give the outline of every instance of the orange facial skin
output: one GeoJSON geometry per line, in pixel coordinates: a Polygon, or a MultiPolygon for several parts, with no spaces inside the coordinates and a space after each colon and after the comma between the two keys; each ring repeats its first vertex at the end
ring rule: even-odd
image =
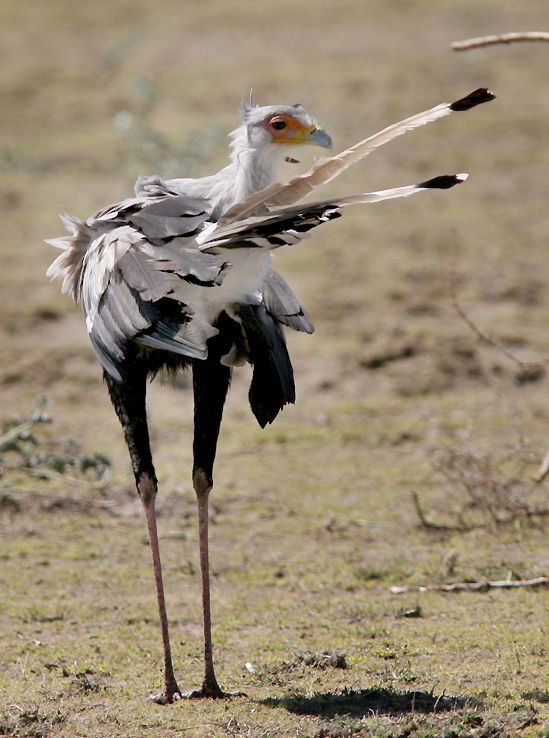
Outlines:
{"type": "Polygon", "coordinates": [[[272,138],[272,143],[289,145],[294,144],[314,144],[315,142],[313,138],[315,133],[321,130],[317,125],[305,126],[295,118],[287,115],[276,115],[265,121],[264,125],[271,134],[272,138]]]}

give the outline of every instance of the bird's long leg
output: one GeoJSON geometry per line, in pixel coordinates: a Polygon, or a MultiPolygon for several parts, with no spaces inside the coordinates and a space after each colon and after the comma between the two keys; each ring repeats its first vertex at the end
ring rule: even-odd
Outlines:
{"type": "Polygon", "coordinates": [[[131,458],[138,493],[144,508],[151,549],[164,654],[164,692],[151,697],[156,703],[166,704],[182,698],[173,670],[170,643],[157,530],[155,508],[155,500],[157,492],[157,483],[150,446],[146,413],[146,385],[147,373],[144,367],[136,365],[123,383],[116,382],[105,372],[105,379],[113,405],[121,423],[131,458]]]}
{"type": "Polygon", "coordinates": [[[204,634],[204,677],[201,689],[190,693],[189,697],[213,697],[217,698],[225,696],[217,681],[214,670],[211,627],[210,587],[208,540],[208,501],[210,492],[213,486],[213,468],[224,403],[230,381],[230,369],[220,364],[218,359],[210,351],[210,357],[203,361],[193,363],[194,416],[193,471],[193,485],[197,496],[200,557],[204,634]]]}

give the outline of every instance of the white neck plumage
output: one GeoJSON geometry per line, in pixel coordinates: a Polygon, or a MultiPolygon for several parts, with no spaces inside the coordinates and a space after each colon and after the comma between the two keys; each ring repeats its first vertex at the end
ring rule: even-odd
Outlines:
{"type": "MultiPolygon", "coordinates": [[[[280,167],[287,153],[287,147],[282,145],[256,145],[248,140],[247,127],[244,124],[230,134],[231,140],[231,163],[214,175],[200,180],[200,192],[196,193],[209,199],[212,207],[211,217],[214,221],[235,204],[243,201],[251,195],[278,180],[280,167]]],[[[186,183],[185,179],[178,182],[186,183]]],[[[171,179],[172,183],[179,181],[171,179]]]]}
{"type": "Polygon", "coordinates": [[[268,144],[263,146],[255,147],[248,141],[247,130],[246,126],[241,126],[231,134],[231,163],[227,169],[231,169],[233,204],[242,201],[254,193],[278,180],[280,166],[284,159],[284,147],[268,144]]]}

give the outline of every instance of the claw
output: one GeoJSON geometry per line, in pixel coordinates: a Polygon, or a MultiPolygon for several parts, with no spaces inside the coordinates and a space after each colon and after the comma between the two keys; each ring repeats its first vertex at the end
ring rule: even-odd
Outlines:
{"type": "Polygon", "coordinates": [[[202,687],[201,689],[193,690],[182,696],[186,699],[200,699],[204,698],[219,699],[224,699],[236,697],[247,697],[246,692],[225,692],[218,688],[217,690],[212,690],[202,687]]]}
{"type": "Polygon", "coordinates": [[[148,699],[155,703],[163,706],[183,700],[192,699],[201,699],[205,698],[216,699],[226,699],[236,697],[247,697],[246,692],[225,692],[220,689],[218,685],[214,687],[208,687],[203,685],[200,689],[192,690],[183,694],[179,689],[173,691],[169,690],[158,694],[151,694],[148,699]]]}
{"type": "Polygon", "coordinates": [[[173,691],[165,691],[156,695],[152,694],[149,696],[149,700],[155,703],[163,706],[169,704],[182,700],[184,695],[178,689],[173,691]]]}

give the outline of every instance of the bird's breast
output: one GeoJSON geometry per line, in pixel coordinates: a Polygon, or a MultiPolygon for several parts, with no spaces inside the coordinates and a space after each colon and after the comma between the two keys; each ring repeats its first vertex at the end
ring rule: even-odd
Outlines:
{"type": "Polygon", "coordinates": [[[203,287],[199,285],[185,283],[177,290],[173,296],[180,301],[186,304],[199,316],[212,324],[223,310],[227,310],[236,303],[247,302],[258,302],[261,294],[264,281],[271,267],[272,258],[270,252],[260,249],[243,248],[230,250],[228,261],[231,265],[221,285],[210,287],[203,287]]]}

